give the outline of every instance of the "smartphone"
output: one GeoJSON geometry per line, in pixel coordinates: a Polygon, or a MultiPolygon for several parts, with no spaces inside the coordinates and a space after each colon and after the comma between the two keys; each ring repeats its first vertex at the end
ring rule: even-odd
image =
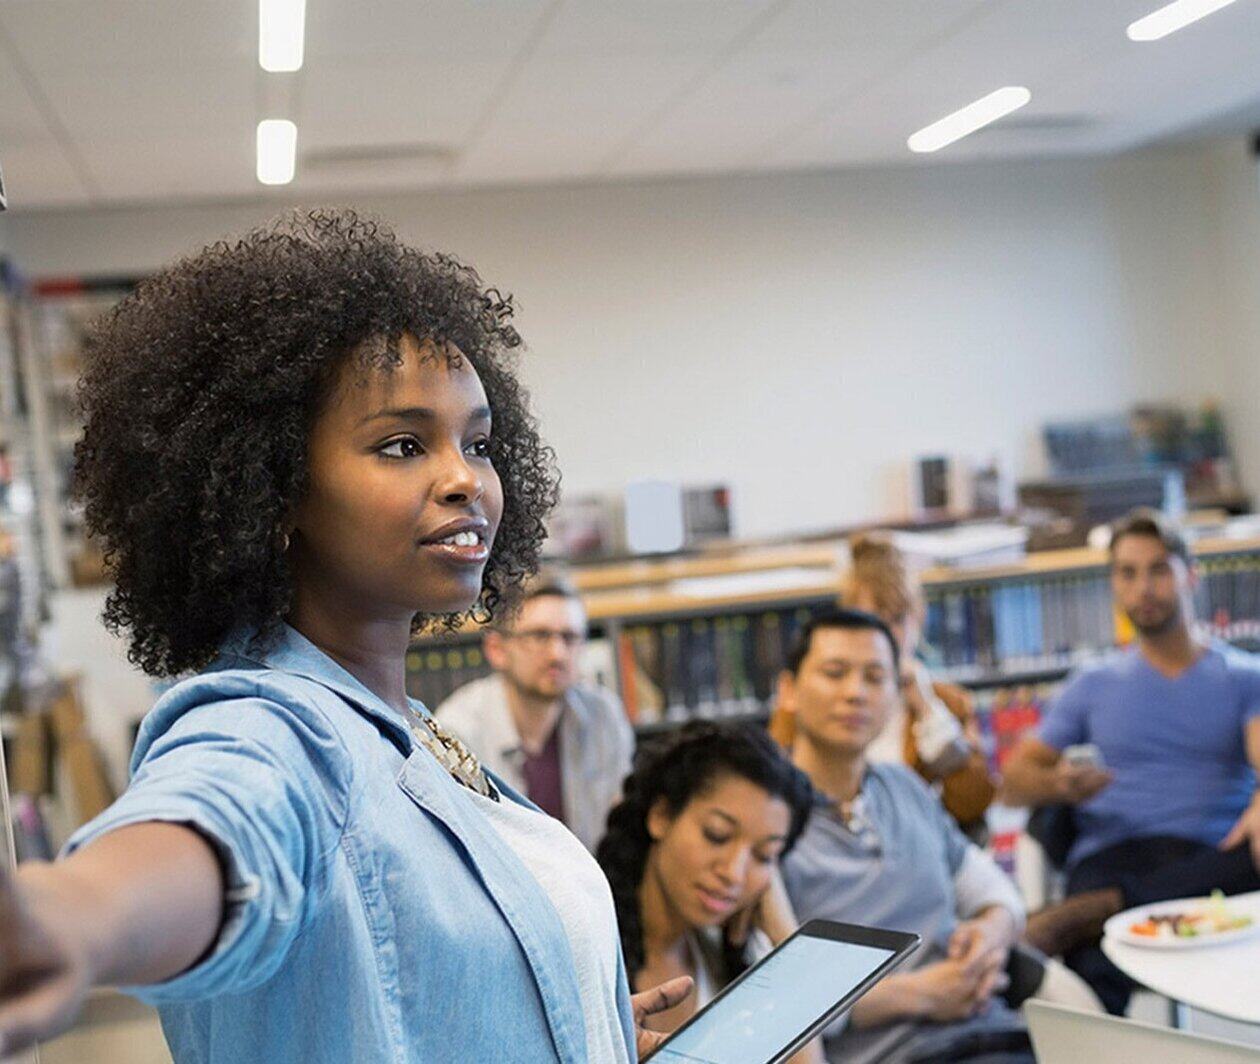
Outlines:
{"type": "Polygon", "coordinates": [[[920,940],[918,935],[820,920],[809,921],[771,953],[743,973],[660,1046],[650,1059],[656,1064],[780,1064],[788,1059],[866,993],[875,983],[914,952],[920,940]]]}
{"type": "Polygon", "coordinates": [[[1090,743],[1067,746],[1063,751],[1062,756],[1070,766],[1088,766],[1100,769],[1105,767],[1102,752],[1097,745],[1090,743]]]}

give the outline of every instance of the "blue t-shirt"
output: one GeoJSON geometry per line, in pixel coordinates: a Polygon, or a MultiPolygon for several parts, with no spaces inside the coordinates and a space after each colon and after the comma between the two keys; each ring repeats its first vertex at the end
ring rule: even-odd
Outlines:
{"type": "Polygon", "coordinates": [[[1246,756],[1245,725],[1260,714],[1260,657],[1214,642],[1191,667],[1172,680],[1156,670],[1136,648],[1112,653],[1102,662],[1077,674],[1053,703],[1039,729],[1040,740],[1059,750],[1075,744],[1097,744],[1115,780],[1095,798],[1077,807],[1078,837],[1068,857],[1069,868],[1093,853],[1137,836],[1172,835],[1216,846],[1248,805],[1258,782],[1246,756]]]}

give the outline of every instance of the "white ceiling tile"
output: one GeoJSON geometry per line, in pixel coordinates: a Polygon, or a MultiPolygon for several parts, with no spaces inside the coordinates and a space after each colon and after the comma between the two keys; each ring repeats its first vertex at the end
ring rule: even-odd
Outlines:
{"type": "Polygon", "coordinates": [[[114,68],[165,71],[176,77],[189,66],[204,63],[207,58],[243,57],[257,62],[257,0],[5,0],[2,21],[27,61],[43,76],[65,68],[97,72],[114,68]]]}
{"type": "Polygon", "coordinates": [[[434,60],[416,63],[376,66],[365,60],[312,60],[301,91],[301,129],[309,135],[311,143],[328,146],[398,145],[412,143],[438,143],[459,147],[506,71],[508,59],[469,59],[458,61],[434,60]]]}
{"type": "Polygon", "coordinates": [[[254,70],[200,61],[191,62],[179,79],[141,65],[128,71],[90,72],[71,67],[54,69],[42,77],[42,89],[61,121],[78,143],[111,142],[120,137],[159,137],[199,133],[208,149],[243,126],[253,129],[256,107],[254,70]]]}
{"type": "Polygon", "coordinates": [[[570,161],[573,175],[588,175],[627,134],[669,100],[696,72],[696,63],[690,56],[662,56],[647,61],[631,57],[578,57],[531,64],[495,112],[493,121],[459,165],[460,176],[475,176],[489,169],[496,174],[513,165],[513,157],[542,155],[570,161]]]}
{"type": "Polygon", "coordinates": [[[928,38],[959,21],[993,6],[993,0],[902,0],[892,3],[872,3],[868,0],[793,0],[757,37],[755,46],[769,50],[784,49],[830,50],[833,55],[850,55],[864,49],[899,50],[920,45],[928,38]]]}
{"type": "Polygon", "coordinates": [[[0,145],[7,149],[27,142],[44,140],[51,135],[42,115],[28,92],[27,86],[5,52],[0,48],[0,145]]]}
{"type": "Polygon", "coordinates": [[[515,56],[553,0],[394,0],[390,2],[350,3],[339,0],[307,0],[307,56],[312,58],[377,59],[407,64],[434,58],[448,64],[463,59],[500,59],[515,56]]]}
{"type": "Polygon", "coordinates": [[[54,112],[50,129],[7,54],[0,50],[0,149],[16,205],[90,202],[93,191],[76,180],[75,165],[112,201],[262,195],[253,177],[253,129],[265,101],[279,100],[299,122],[299,176],[290,191],[333,195],[367,190],[865,164],[936,165],[954,160],[1113,151],[1191,130],[1226,114],[1241,133],[1260,98],[1260,1],[1239,2],[1156,45],[1135,45],[1124,37],[1124,25],[1155,7],[1155,0],[376,0],[369,4],[308,0],[307,65],[287,82],[261,73],[256,65],[256,0],[0,0],[0,24],[54,112]],[[912,131],[1003,83],[1029,84],[1034,102],[1018,114],[925,160],[908,152],[904,140],[912,131]],[[303,166],[301,155],[414,145],[454,148],[456,155],[303,166]],[[1062,118],[1072,121],[1053,130],[1035,124],[1062,118]]]}
{"type": "Polygon", "coordinates": [[[571,0],[561,8],[533,55],[541,61],[579,57],[618,57],[679,55],[702,56],[715,53],[761,15],[779,5],[783,0],[571,0]]]}
{"type": "Polygon", "coordinates": [[[85,142],[81,147],[92,159],[93,172],[102,198],[111,202],[132,202],[145,199],[155,200],[221,198],[257,192],[260,187],[255,180],[254,131],[252,126],[246,126],[230,135],[217,138],[214,152],[206,152],[205,139],[194,128],[179,134],[156,137],[121,137],[107,141],[85,142]]]}

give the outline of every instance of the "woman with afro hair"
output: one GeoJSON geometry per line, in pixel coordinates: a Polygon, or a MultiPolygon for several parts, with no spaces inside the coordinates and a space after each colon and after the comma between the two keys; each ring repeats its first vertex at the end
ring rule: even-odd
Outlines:
{"type": "Polygon", "coordinates": [[[406,692],[404,658],[413,635],[511,610],[522,581],[535,569],[558,479],[515,375],[511,302],[454,259],[405,247],[389,230],[347,212],[309,212],[210,247],[145,281],[96,326],[80,391],[87,424],[76,454],[79,491],[115,581],[104,622],[129,638],[131,660],[153,676],[178,678],[141,724],[128,791],[71,839],[58,862],[26,865],[0,889],[0,1055],[68,1026],[92,985],[117,984],[157,1006],[175,1061],[202,1064],[493,1061],[629,1062],[660,1039],[641,1028],[645,1015],[672,1007],[690,988],[681,980],[630,999],[608,886],[582,844],[480,767],[406,692]]]}
{"type": "MultiPolygon", "coordinates": [[[[762,728],[727,722],[696,722],[641,746],[623,788],[623,798],[611,811],[596,856],[612,888],[625,960],[633,986],[648,987],[679,977],[692,978],[696,992],[648,1021],[655,1030],[671,1033],[743,971],[796,931],[797,924],[777,869],[781,858],[792,849],[805,827],[816,796],[807,777],[792,764],[762,728]]],[[[795,1055],[793,1064],[813,1064],[824,1059],[817,1041],[795,1055]]]]}

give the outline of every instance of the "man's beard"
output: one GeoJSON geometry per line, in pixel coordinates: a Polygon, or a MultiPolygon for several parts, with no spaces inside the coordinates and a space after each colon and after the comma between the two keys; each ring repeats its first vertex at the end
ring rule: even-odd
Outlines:
{"type": "Polygon", "coordinates": [[[1179,605],[1175,604],[1154,623],[1141,623],[1133,613],[1129,613],[1129,619],[1138,633],[1147,638],[1155,638],[1166,634],[1178,627],[1181,622],[1181,610],[1179,605]]]}
{"type": "Polygon", "coordinates": [[[571,684],[564,684],[559,686],[559,690],[544,688],[536,684],[522,681],[514,676],[506,675],[506,679],[522,695],[531,700],[541,702],[547,701],[562,697],[566,694],[571,684]]]}

